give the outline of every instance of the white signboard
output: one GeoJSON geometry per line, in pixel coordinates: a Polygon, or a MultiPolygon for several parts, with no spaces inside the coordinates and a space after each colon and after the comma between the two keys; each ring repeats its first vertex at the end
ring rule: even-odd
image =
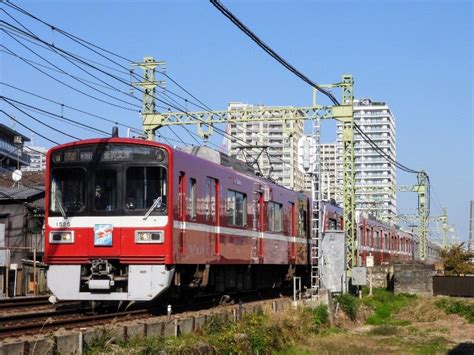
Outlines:
{"type": "Polygon", "coordinates": [[[367,268],[363,267],[353,267],[352,272],[352,285],[357,286],[361,286],[366,285],[367,281],[367,268]]]}
{"type": "Polygon", "coordinates": [[[366,257],[366,266],[369,267],[374,267],[374,257],[371,255],[366,257]]]}
{"type": "Polygon", "coordinates": [[[305,135],[298,140],[298,168],[301,172],[305,174],[311,173],[315,170],[316,156],[316,145],[314,140],[311,135],[305,135]]]}

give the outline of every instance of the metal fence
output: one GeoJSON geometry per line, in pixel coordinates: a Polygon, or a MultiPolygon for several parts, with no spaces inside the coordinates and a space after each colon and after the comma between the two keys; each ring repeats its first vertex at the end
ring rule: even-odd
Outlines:
{"type": "Polygon", "coordinates": [[[474,276],[433,276],[433,295],[457,296],[458,297],[474,297],[474,276]]]}

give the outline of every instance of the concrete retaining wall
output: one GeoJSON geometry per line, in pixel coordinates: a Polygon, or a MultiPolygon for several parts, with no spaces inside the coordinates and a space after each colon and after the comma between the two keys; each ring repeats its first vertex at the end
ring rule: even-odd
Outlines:
{"type": "Polygon", "coordinates": [[[432,265],[419,263],[411,263],[409,264],[396,264],[393,266],[394,272],[394,276],[393,285],[395,293],[406,293],[427,296],[433,296],[433,277],[436,273],[432,265]]]}
{"type": "Polygon", "coordinates": [[[82,354],[84,349],[89,345],[99,336],[105,332],[109,335],[121,339],[130,339],[136,337],[145,337],[176,336],[192,332],[204,326],[211,317],[218,317],[230,321],[238,321],[244,314],[261,311],[268,312],[284,312],[292,307],[292,302],[288,298],[269,301],[263,301],[234,306],[227,306],[205,311],[196,312],[186,316],[160,317],[154,317],[126,322],[121,322],[107,326],[107,330],[102,326],[74,331],[59,330],[49,335],[43,335],[17,340],[13,339],[3,341],[0,346],[0,355],[37,355],[72,354],[82,354]]]}

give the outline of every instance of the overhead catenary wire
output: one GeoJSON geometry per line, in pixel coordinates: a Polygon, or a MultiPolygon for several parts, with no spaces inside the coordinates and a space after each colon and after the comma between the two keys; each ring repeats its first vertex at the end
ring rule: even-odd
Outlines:
{"type": "Polygon", "coordinates": [[[0,82],[0,85],[4,85],[13,89],[24,93],[41,99],[55,104],[60,106],[86,115],[92,117],[99,119],[106,122],[134,130],[144,132],[143,130],[129,125],[124,124],[90,112],[56,101],[50,98],[45,97],[34,93],[30,91],[25,90],[4,82],[0,82]]]}
{"type": "Polygon", "coordinates": [[[31,115],[21,109],[16,105],[12,103],[9,99],[4,96],[0,96],[0,100],[1,99],[14,108],[35,121],[48,128],[61,134],[69,137],[73,139],[79,140],[82,138],[79,138],[68,133],[51,126],[45,123],[31,115]]]}
{"type": "Polygon", "coordinates": [[[94,133],[98,133],[102,135],[109,136],[111,133],[91,126],[75,120],[67,117],[63,115],[59,115],[32,105],[27,104],[23,102],[9,98],[7,99],[28,110],[33,111],[42,115],[74,126],[94,133]]]}
{"type": "MultiPolygon", "coordinates": [[[[109,98],[123,103],[137,108],[141,107],[137,104],[133,104],[129,102],[116,97],[105,92],[74,76],[68,73],[61,69],[56,65],[24,44],[9,33],[3,29],[1,30],[22,46],[46,62],[54,67],[62,73],[68,76],[84,85],[93,90],[109,98]]],[[[42,72],[42,73],[68,87],[87,96],[108,104],[117,107],[127,110],[138,111],[124,106],[108,102],[104,100],[99,99],[91,95],[87,94],[80,90],[66,83],[55,78],[51,75],[38,68],[31,63],[27,62],[27,64],[42,72]]],[[[10,52],[14,53],[13,51],[10,52]]]]}
{"type": "MultiPolygon", "coordinates": [[[[11,4],[13,6],[10,6],[16,9],[16,10],[28,15],[29,16],[34,18],[44,24],[48,26],[53,30],[58,30],[57,28],[51,25],[20,8],[15,5],[11,4]]],[[[59,32],[60,32],[75,40],[76,42],[80,41],[81,45],[85,45],[81,42],[85,42],[89,44],[88,45],[98,48],[98,47],[91,43],[78,38],[78,37],[72,35],[65,32],[66,31],[59,30],[59,32]]],[[[122,59],[132,62],[124,57],[115,54],[102,48],[100,49],[104,51],[121,58],[122,59]]],[[[37,41],[38,40],[47,45],[50,45],[36,36],[34,37],[37,41]]],[[[111,59],[101,54],[96,51],[93,51],[96,53],[109,60],[111,59]]],[[[117,65],[121,65],[116,62],[112,60],[111,61],[117,65]]],[[[177,84],[176,82],[167,75],[167,77],[177,84]]],[[[172,107],[176,109],[177,108],[173,105],[169,105],[172,107]]],[[[159,100],[157,101],[164,102],[164,100],[158,99],[159,100]]],[[[172,93],[173,94],[177,96],[179,96],[178,94],[172,93]]],[[[90,48],[91,47],[86,46],[89,50],[90,48]]],[[[186,127],[185,126],[185,130],[188,131],[186,127]]],[[[55,47],[55,51],[56,49],[58,47],[55,47]]],[[[183,89],[181,85],[180,87],[183,89]]],[[[198,143],[200,142],[195,141],[198,143]]],[[[69,55],[71,55],[70,52],[69,55]]]]}
{"type": "MultiPolygon", "coordinates": [[[[47,44],[47,43],[43,41],[36,36],[33,38],[40,41],[43,43],[47,44]]],[[[158,99],[159,101],[164,103],[168,104],[170,103],[168,103],[163,100],[158,99]]],[[[119,79],[115,77],[114,77],[115,79],[119,80],[121,79],[119,79]]],[[[169,106],[171,106],[175,108],[176,108],[175,106],[171,105],[169,106]]],[[[185,129],[187,131],[188,131],[186,127],[185,129]]],[[[109,75],[111,74],[105,73],[109,75]]],[[[32,64],[30,63],[29,63],[30,65],[32,64]]],[[[165,107],[160,107],[163,108],[165,107]]],[[[56,46],[55,48],[57,48],[56,46]]],[[[127,82],[126,84],[128,84],[127,82]]],[[[184,144],[186,144],[185,142],[184,144]]]]}
{"type": "MultiPolygon", "coordinates": [[[[328,91],[327,91],[316,84],[290,64],[265,43],[224,6],[220,2],[219,0],[210,0],[211,4],[215,7],[260,47],[288,70],[313,87],[325,95],[336,105],[340,105],[337,99],[328,91]]],[[[406,167],[402,164],[396,162],[397,167],[407,172],[418,173],[418,171],[406,167]]],[[[368,142],[373,144],[378,147],[375,142],[362,132],[358,126],[354,124],[355,126],[368,142]]],[[[378,149],[379,153],[383,151],[378,149]]],[[[385,157],[387,155],[381,154],[385,157]]]]}
{"type": "MultiPolygon", "coordinates": [[[[120,64],[113,60],[96,50],[90,48],[91,46],[97,49],[121,59],[129,62],[133,61],[122,56],[107,50],[90,42],[84,40],[78,37],[56,27],[40,19],[23,9],[10,3],[8,5],[24,14],[33,18],[49,27],[54,31],[61,33],[67,37],[87,48],[91,50],[102,57],[115,64],[121,66],[120,64]]],[[[310,82],[309,84],[318,89],[322,92],[326,92],[325,90],[319,87],[315,83],[310,82]]],[[[217,132],[221,133],[225,137],[230,136],[225,132],[221,130],[216,127],[214,127],[217,132]]],[[[330,93],[328,97],[333,98],[333,103],[338,104],[337,100],[330,93]]],[[[209,125],[208,123],[198,118],[197,119],[205,124],[209,125]]],[[[179,109],[177,109],[181,112],[188,114],[189,113],[179,109]]],[[[233,141],[239,140],[232,137],[233,141]]],[[[293,71],[285,65],[284,66],[291,71],[293,71]]],[[[157,99],[158,101],[163,102],[161,99],[157,99]]],[[[171,107],[176,108],[174,105],[170,105],[171,107]]],[[[241,140],[241,142],[246,143],[245,141],[241,140]]],[[[184,90],[189,94],[189,91],[184,90]]],[[[291,163],[287,165],[292,166],[291,163]]],[[[173,79],[172,81],[177,84],[173,79]]],[[[193,98],[197,99],[194,95],[193,98]]],[[[271,51],[276,54],[273,50],[271,51]]],[[[307,80],[304,81],[308,82],[307,80]]],[[[183,89],[182,87],[179,88],[183,89]]]]}
{"type": "Polygon", "coordinates": [[[50,142],[56,145],[57,145],[61,144],[57,142],[35,131],[27,126],[21,122],[15,117],[14,116],[9,114],[3,110],[0,110],[1,114],[2,113],[24,128],[33,133],[50,142]]]}
{"type": "MultiPolygon", "coordinates": [[[[80,70],[106,85],[110,88],[116,91],[123,93],[122,91],[113,86],[87,71],[83,68],[79,66],[68,58],[68,57],[56,50],[53,45],[52,50],[61,56],[70,63],[80,70]]],[[[38,36],[28,28],[17,20],[14,16],[10,15],[6,10],[2,9],[1,9],[4,13],[14,21],[26,31],[33,36],[33,37],[38,38],[38,36]]],[[[130,96],[129,93],[124,93],[128,96],[130,96]]]]}
{"type": "Polygon", "coordinates": [[[335,97],[328,91],[318,85],[308,78],[308,77],[298,70],[288,62],[263,41],[252,31],[245,25],[224,6],[217,0],[210,0],[211,4],[215,7],[226,17],[232,22],[244,33],[261,48],[282,65],[288,70],[302,80],[310,85],[314,88],[319,91],[330,99],[335,105],[339,105],[339,103],[335,97]]]}

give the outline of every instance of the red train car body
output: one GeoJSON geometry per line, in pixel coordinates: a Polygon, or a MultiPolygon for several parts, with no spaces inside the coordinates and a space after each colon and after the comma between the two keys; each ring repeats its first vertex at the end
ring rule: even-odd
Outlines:
{"type": "Polygon", "coordinates": [[[233,169],[159,143],[132,139],[112,138],[83,141],[59,146],[50,150],[47,155],[46,230],[45,262],[49,264],[48,285],[58,299],[102,300],[151,300],[172,286],[183,288],[210,288],[217,291],[248,289],[274,285],[302,270],[307,263],[309,227],[309,199],[303,194],[292,191],[251,174],[233,169]]]}
{"type": "MultiPolygon", "coordinates": [[[[310,246],[310,200],[306,195],[285,188],[253,174],[239,162],[219,153],[197,147],[191,152],[185,152],[160,143],[126,138],[90,139],[51,148],[47,155],[46,194],[45,261],[49,266],[47,277],[49,287],[58,299],[98,301],[150,301],[166,291],[175,296],[188,291],[222,292],[275,287],[291,280],[294,275],[307,276],[310,246]]],[[[364,214],[359,214],[357,239],[358,265],[365,265],[368,255],[373,255],[377,264],[413,258],[416,254],[416,243],[411,234],[383,224],[364,214]]],[[[342,208],[326,201],[321,208],[322,231],[343,229],[342,208]]]]}

